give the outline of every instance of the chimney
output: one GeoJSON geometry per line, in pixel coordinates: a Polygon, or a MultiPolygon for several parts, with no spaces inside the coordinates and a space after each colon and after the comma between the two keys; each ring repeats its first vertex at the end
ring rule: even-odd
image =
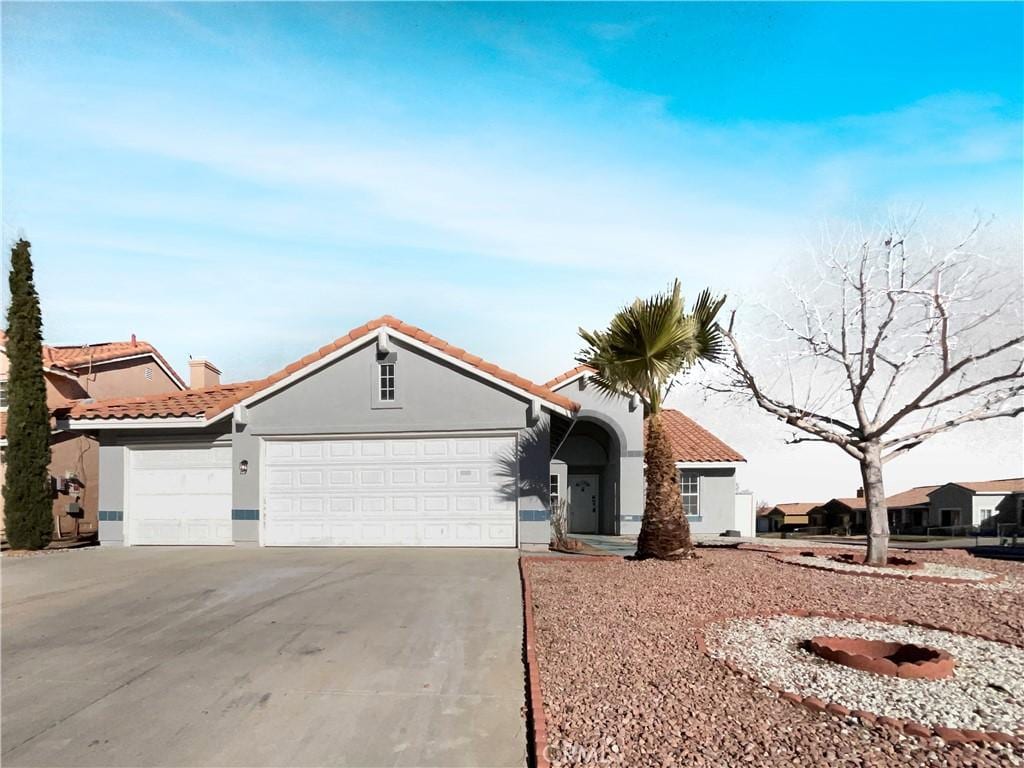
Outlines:
{"type": "Polygon", "coordinates": [[[859,498],[864,498],[864,491],[863,487],[861,487],[857,489],[856,493],[856,497],[859,498]]]}
{"type": "Polygon", "coordinates": [[[220,384],[220,377],[221,371],[208,361],[204,359],[190,359],[189,363],[190,381],[190,389],[199,389],[216,386],[220,384]]]}

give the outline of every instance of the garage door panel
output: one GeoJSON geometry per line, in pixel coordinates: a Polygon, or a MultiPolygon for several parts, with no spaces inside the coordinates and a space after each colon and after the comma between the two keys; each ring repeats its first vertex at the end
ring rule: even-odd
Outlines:
{"type": "Polygon", "coordinates": [[[133,448],[128,451],[128,499],[127,520],[129,544],[171,545],[226,545],[232,543],[231,518],[231,448],[227,446],[206,446],[133,448]]]}
{"type": "Polygon", "coordinates": [[[270,545],[308,544],[339,545],[516,546],[516,501],[500,495],[508,471],[497,466],[501,457],[514,455],[515,438],[508,436],[487,438],[454,437],[307,441],[269,441],[265,451],[268,481],[265,494],[264,543],[270,545]],[[318,449],[303,451],[302,442],[316,443],[318,449]]]}

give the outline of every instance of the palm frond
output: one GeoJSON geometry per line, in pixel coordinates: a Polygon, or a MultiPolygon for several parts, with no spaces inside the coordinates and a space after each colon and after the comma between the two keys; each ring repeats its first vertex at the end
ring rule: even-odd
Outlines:
{"type": "Polygon", "coordinates": [[[592,380],[599,391],[609,395],[640,395],[651,412],[657,412],[672,381],[678,373],[698,360],[717,360],[723,352],[723,345],[720,330],[714,320],[726,298],[714,298],[707,289],[701,292],[691,313],[686,314],[679,281],[675,280],[669,290],[644,299],[638,299],[618,311],[605,331],[587,331],[581,328],[579,332],[587,347],[578,354],[577,360],[596,369],[592,380]]]}

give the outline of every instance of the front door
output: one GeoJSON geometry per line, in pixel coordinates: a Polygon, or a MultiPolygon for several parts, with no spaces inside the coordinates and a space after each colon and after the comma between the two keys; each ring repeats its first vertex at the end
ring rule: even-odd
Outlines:
{"type": "Polygon", "coordinates": [[[569,532],[574,533],[598,533],[599,485],[599,475],[568,475],[569,532]]]}

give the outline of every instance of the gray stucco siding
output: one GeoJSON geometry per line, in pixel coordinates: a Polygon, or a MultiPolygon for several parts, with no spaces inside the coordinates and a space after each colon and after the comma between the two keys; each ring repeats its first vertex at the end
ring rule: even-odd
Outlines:
{"type": "Polygon", "coordinates": [[[135,447],[165,446],[169,448],[224,443],[228,438],[230,423],[226,420],[201,430],[151,429],[97,430],[99,445],[99,539],[101,545],[121,545],[124,541],[124,533],[126,450],[135,447]]]}
{"type": "Polygon", "coordinates": [[[973,514],[973,493],[965,488],[955,485],[949,485],[935,490],[929,497],[930,505],[927,526],[934,527],[943,525],[942,518],[942,509],[960,510],[961,520],[960,525],[970,525],[973,514]]]}
{"type": "Polygon", "coordinates": [[[736,528],[736,484],[734,468],[714,468],[694,469],[688,468],[683,471],[692,471],[697,473],[699,478],[699,520],[690,520],[690,526],[693,533],[719,534],[727,530],[736,528]]]}
{"type": "Polygon", "coordinates": [[[607,396],[592,385],[581,386],[582,379],[576,380],[555,388],[556,391],[580,404],[579,417],[584,418],[590,412],[605,421],[615,424],[617,436],[621,442],[619,455],[627,455],[637,452],[642,456],[643,446],[643,411],[642,406],[630,411],[629,400],[618,396],[607,396]]]}
{"type": "MultiPolygon", "coordinates": [[[[517,494],[520,542],[545,544],[548,540],[548,494],[550,450],[550,418],[545,411],[535,425],[529,426],[530,399],[393,338],[389,358],[395,363],[397,406],[383,408],[377,398],[377,348],[373,341],[248,407],[246,423],[234,425],[231,436],[234,467],[244,460],[248,462],[247,474],[233,473],[234,508],[246,510],[260,510],[260,474],[262,438],[301,436],[317,437],[401,434],[453,434],[465,432],[509,431],[518,434],[518,479],[508,478],[501,492],[517,494]]],[[[234,520],[235,541],[247,541],[258,534],[258,522],[234,520]]]]}
{"type": "MultiPolygon", "coordinates": [[[[608,463],[603,469],[600,503],[601,529],[625,535],[634,535],[639,532],[642,518],[644,485],[643,472],[643,407],[631,408],[629,399],[619,396],[608,396],[580,377],[556,387],[556,391],[579,403],[581,407],[576,417],[577,421],[591,420],[601,425],[611,434],[618,456],[608,456],[608,463]]],[[[578,462],[572,467],[577,473],[586,470],[585,452],[570,444],[572,431],[566,445],[571,462],[578,462]]]]}
{"type": "Polygon", "coordinates": [[[520,429],[526,427],[529,401],[468,372],[393,339],[392,348],[396,354],[396,386],[402,407],[374,408],[374,394],[377,383],[376,345],[372,342],[249,406],[248,429],[254,435],[318,435],[387,432],[421,432],[520,429]]]}

